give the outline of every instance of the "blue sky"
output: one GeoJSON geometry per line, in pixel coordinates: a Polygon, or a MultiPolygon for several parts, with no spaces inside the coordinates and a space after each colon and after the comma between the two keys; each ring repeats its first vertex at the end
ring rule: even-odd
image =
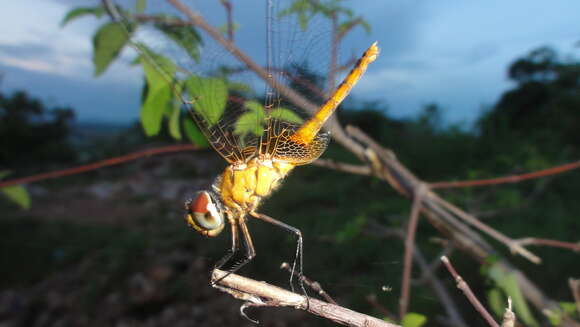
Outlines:
{"type": "MultiPolygon", "coordinates": [[[[373,31],[369,35],[359,30],[349,36],[342,45],[343,57],[360,53],[373,41],[378,40],[382,50],[381,56],[369,69],[366,75],[352,93],[358,100],[383,100],[389,105],[389,114],[398,117],[409,117],[418,112],[426,103],[435,102],[444,107],[446,122],[472,122],[480,112],[482,107],[496,102],[501,93],[513,86],[506,78],[505,70],[513,60],[540,46],[546,45],[553,46],[565,55],[575,55],[578,50],[573,44],[580,39],[580,2],[571,0],[551,2],[536,0],[489,0],[484,2],[404,0],[354,0],[344,2],[370,22],[373,31]]],[[[86,5],[92,1],[55,0],[4,2],[0,7],[0,70],[4,74],[0,87],[4,91],[23,89],[55,105],[69,105],[75,108],[78,120],[85,122],[129,122],[137,119],[142,78],[139,70],[128,66],[125,61],[114,64],[102,77],[94,78],[91,57],[91,36],[100,22],[91,18],[80,19],[63,28],[58,25],[65,13],[78,4],[86,5]]],[[[249,20],[245,27],[252,27],[252,22],[261,21],[262,10],[247,6],[234,9],[240,21],[249,20]]],[[[256,42],[250,38],[245,42],[256,42]]]]}

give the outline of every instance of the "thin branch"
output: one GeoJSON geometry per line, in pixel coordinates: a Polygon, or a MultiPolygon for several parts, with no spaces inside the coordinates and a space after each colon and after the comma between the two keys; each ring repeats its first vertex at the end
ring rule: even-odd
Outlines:
{"type": "Polygon", "coordinates": [[[300,274],[295,270],[291,268],[291,267],[287,262],[283,262],[280,267],[280,268],[289,272],[295,275],[298,279],[309,287],[329,303],[333,304],[338,305],[338,304],[322,287],[318,282],[311,280],[305,276],[300,274]]]}
{"type": "Polygon", "coordinates": [[[397,325],[336,305],[303,296],[266,283],[254,280],[238,275],[224,271],[215,269],[212,274],[212,283],[214,287],[246,302],[241,309],[244,315],[243,308],[254,306],[278,307],[280,306],[296,308],[347,326],[374,327],[397,327],[397,325]],[[214,280],[218,282],[213,284],[214,280]]]}
{"type": "Polygon", "coordinates": [[[471,225],[479,229],[500,242],[506,245],[510,250],[513,253],[519,254],[532,262],[537,264],[541,263],[541,258],[540,258],[525,248],[515,240],[510,238],[471,215],[463,211],[457,207],[441,198],[434,193],[430,193],[429,196],[451,212],[471,225]]]}
{"type": "Polygon", "coordinates": [[[20,184],[25,184],[77,174],[99,169],[104,167],[116,165],[135,160],[142,157],[178,152],[198,150],[199,148],[190,144],[181,144],[155,148],[134,152],[124,155],[103,160],[89,164],[71,168],[49,172],[39,174],[0,182],[0,188],[20,184]]]}
{"type": "Polygon", "coordinates": [[[339,162],[329,159],[319,159],[311,163],[314,165],[331,169],[344,172],[360,175],[371,176],[372,172],[371,168],[367,165],[356,165],[345,163],[339,162]]]}
{"type": "Polygon", "coordinates": [[[429,184],[431,189],[442,188],[451,188],[466,187],[483,186],[510,183],[518,183],[525,180],[532,179],[563,173],[572,170],[580,168],[580,161],[570,163],[546,169],[524,174],[501,177],[489,179],[466,181],[444,182],[435,182],[429,184]]]}
{"type": "Polygon", "coordinates": [[[473,293],[469,286],[457,272],[447,257],[443,256],[441,260],[455,280],[458,288],[463,291],[463,292],[469,301],[478,312],[486,321],[491,327],[500,327],[497,323],[473,293]]]}
{"type": "Polygon", "coordinates": [[[414,245],[419,216],[422,207],[421,203],[427,188],[425,185],[421,185],[417,188],[417,192],[414,197],[406,234],[405,241],[404,266],[402,276],[401,295],[399,301],[399,318],[402,319],[406,315],[408,306],[410,299],[410,283],[412,268],[412,261],[415,244],[414,245]]]}
{"type": "Polygon", "coordinates": [[[514,240],[514,242],[523,246],[529,245],[544,246],[554,247],[568,249],[576,252],[580,252],[580,242],[575,243],[556,240],[547,239],[531,237],[521,238],[523,239],[514,240]]]}

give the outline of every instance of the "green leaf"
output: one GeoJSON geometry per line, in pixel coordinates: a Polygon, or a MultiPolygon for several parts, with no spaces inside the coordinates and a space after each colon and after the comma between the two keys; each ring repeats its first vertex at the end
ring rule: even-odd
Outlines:
{"type": "Polygon", "coordinates": [[[183,128],[186,135],[194,145],[196,145],[202,148],[206,148],[209,147],[209,143],[203,134],[196,125],[190,117],[183,120],[183,128]]]}
{"type": "Polygon", "coordinates": [[[191,100],[194,110],[200,115],[201,115],[210,128],[214,126],[220,119],[225,111],[228,93],[226,84],[223,80],[215,78],[203,78],[193,75],[186,80],[186,87],[188,92],[192,98],[191,100]]]}
{"type": "Polygon", "coordinates": [[[114,59],[116,59],[125,45],[129,40],[129,36],[124,28],[121,24],[112,22],[102,25],[93,37],[93,61],[95,68],[95,76],[101,75],[108,67],[114,59]]]}
{"type": "Polygon", "coordinates": [[[171,103],[172,97],[172,90],[170,84],[165,84],[160,87],[148,89],[147,96],[142,106],[140,114],[140,118],[142,126],[147,136],[153,136],[159,133],[164,114],[171,103]]]}
{"type": "MultiPolygon", "coordinates": [[[[200,58],[199,48],[202,43],[201,37],[193,26],[187,25],[168,24],[162,23],[156,23],[154,26],[180,47],[185,50],[190,57],[197,62],[200,58]]],[[[180,20],[176,17],[163,15],[159,17],[169,22],[173,20],[180,20]]]]}
{"type": "Polygon", "coordinates": [[[404,317],[402,321],[402,326],[405,327],[420,327],[424,325],[427,321],[427,317],[421,314],[410,312],[404,316],[404,317]]]}
{"type": "Polygon", "coordinates": [[[279,107],[272,110],[271,117],[292,123],[300,124],[303,123],[303,119],[292,110],[281,107],[279,107]]]}
{"type": "Polygon", "coordinates": [[[495,288],[490,289],[487,294],[489,306],[496,316],[502,316],[504,312],[506,307],[506,303],[504,294],[499,288],[493,287],[495,288]]]}
{"type": "Polygon", "coordinates": [[[239,135],[244,135],[249,133],[253,133],[254,135],[259,136],[263,133],[264,129],[265,117],[263,106],[257,102],[253,101],[246,101],[244,105],[249,111],[241,115],[236,122],[234,134],[239,135]]]}
{"type": "Polygon", "coordinates": [[[171,112],[168,124],[170,134],[173,138],[177,140],[181,140],[182,138],[181,131],[179,127],[179,121],[181,114],[181,103],[178,101],[174,101],[173,105],[172,112],[171,112]]]}
{"type": "Polygon", "coordinates": [[[61,22],[61,27],[63,27],[71,21],[80,17],[87,15],[93,15],[98,18],[100,18],[105,12],[105,11],[103,7],[78,7],[69,11],[65,16],[61,22]]]}
{"type": "Polygon", "coordinates": [[[27,191],[22,185],[15,185],[6,187],[0,189],[4,194],[4,195],[24,209],[29,209],[31,204],[31,200],[27,191]]]}
{"type": "Polygon", "coordinates": [[[137,0],[136,3],[135,8],[136,8],[135,10],[137,14],[141,14],[144,13],[146,6],[146,0],[137,0]]]}
{"type": "Polygon", "coordinates": [[[506,294],[512,298],[514,310],[519,320],[523,321],[526,325],[533,326],[539,326],[538,322],[534,318],[523,296],[516,277],[514,273],[506,272],[503,268],[496,264],[490,267],[488,273],[489,277],[493,279],[497,286],[503,290],[506,294]]]}
{"type": "MultiPolygon", "coordinates": [[[[0,190],[7,198],[11,200],[24,209],[29,209],[31,202],[29,195],[26,189],[21,185],[15,185],[11,186],[0,188],[0,190]]],[[[12,173],[8,170],[2,170],[0,173],[0,180],[1,180],[12,173]]]]}
{"type": "Polygon", "coordinates": [[[146,135],[150,136],[157,135],[160,131],[163,118],[165,113],[172,112],[172,108],[171,102],[174,96],[172,85],[172,81],[176,68],[172,61],[163,56],[148,51],[145,55],[141,56],[140,59],[145,75],[147,84],[147,92],[141,108],[140,119],[146,135]]]}
{"type": "Polygon", "coordinates": [[[576,303],[572,302],[559,302],[560,307],[561,307],[564,312],[565,313],[570,316],[576,316],[580,315],[580,313],[577,308],[576,303]]]}

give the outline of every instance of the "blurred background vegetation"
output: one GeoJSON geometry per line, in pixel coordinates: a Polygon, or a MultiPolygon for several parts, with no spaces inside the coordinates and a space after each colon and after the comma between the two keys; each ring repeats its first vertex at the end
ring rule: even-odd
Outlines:
{"type": "MultiPolygon", "coordinates": [[[[209,270],[229,246],[228,232],[214,240],[204,240],[187,228],[182,218],[184,198],[209,185],[226,164],[209,148],[194,152],[152,157],[79,175],[27,185],[27,194],[14,195],[14,189],[0,203],[0,285],[0,319],[7,326],[71,326],[252,325],[238,315],[238,303],[208,286],[209,270]]],[[[514,60],[505,73],[515,84],[481,115],[471,130],[445,123],[441,117],[445,109],[436,103],[427,104],[416,118],[398,119],[391,117],[386,102],[356,99],[345,102],[338,113],[341,124],[358,126],[387,148],[394,150],[400,161],[425,181],[439,181],[477,179],[534,171],[577,160],[580,156],[580,63],[547,47],[539,47],[514,60]]],[[[319,283],[343,305],[377,316],[386,316],[374,303],[395,312],[398,305],[404,244],[398,239],[379,238],[367,232],[374,222],[395,228],[405,226],[411,203],[374,178],[347,174],[309,165],[294,171],[277,193],[263,203],[262,211],[302,229],[305,239],[305,274],[319,283]]],[[[76,123],[73,109],[47,105],[25,91],[10,93],[0,91],[0,164],[3,180],[78,165],[150,147],[175,144],[174,133],[162,128],[156,136],[145,136],[139,123],[129,126],[76,123]]],[[[532,236],[578,243],[580,232],[580,173],[572,172],[514,184],[440,191],[443,196],[513,238],[532,236]]],[[[515,256],[512,261],[552,298],[560,301],[571,316],[578,318],[566,279],[579,276],[580,264],[577,252],[539,246],[533,250],[545,260],[539,267],[515,256]]],[[[295,244],[293,237],[268,225],[249,222],[259,256],[240,273],[279,285],[287,285],[288,274],[278,269],[280,262],[292,260],[295,244]]],[[[498,317],[504,310],[492,301],[494,292],[505,292],[487,270],[456,250],[451,257],[466,280],[498,317]]],[[[249,312],[266,326],[325,325],[324,321],[288,310],[257,309],[249,312]]],[[[414,285],[410,309],[428,319],[426,325],[445,325],[436,319],[443,310],[436,296],[423,284],[414,285]]],[[[437,231],[426,223],[420,223],[416,244],[428,258],[436,259],[442,248],[437,231]]],[[[476,313],[454,288],[453,280],[443,271],[437,271],[470,326],[485,326],[476,313]]],[[[345,162],[356,162],[352,154],[332,143],[323,157],[345,162]]],[[[558,324],[557,319],[550,322],[538,312],[533,312],[532,325],[558,324]]],[[[321,86],[326,81],[320,76],[314,76],[321,86]]]]}

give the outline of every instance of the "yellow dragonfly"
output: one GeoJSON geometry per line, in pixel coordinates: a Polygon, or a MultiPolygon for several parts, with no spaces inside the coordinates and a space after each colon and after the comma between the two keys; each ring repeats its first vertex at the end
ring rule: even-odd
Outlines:
{"type": "MultiPolygon", "coordinates": [[[[188,97],[184,98],[182,88],[178,92],[198,126],[214,149],[227,161],[228,165],[209,190],[199,191],[194,198],[186,202],[186,221],[194,230],[207,237],[214,237],[222,232],[226,224],[230,226],[231,244],[228,254],[215,264],[217,269],[224,266],[240,251],[242,241],[245,251],[243,259],[227,269],[232,273],[254,258],[256,253],[247,224],[247,218],[254,218],[280,227],[295,234],[298,239],[293,271],[298,260],[301,275],[303,244],[301,230],[259,212],[260,203],[280,186],[281,181],[297,166],[307,164],[315,160],[325,151],[330,139],[329,133],[321,132],[322,127],[366,71],[368,65],[375,60],[379,53],[379,49],[375,41],[362,55],[349,73],[340,84],[312,115],[303,119],[301,115],[281,105],[283,96],[279,89],[281,82],[279,70],[275,70],[271,61],[273,46],[268,46],[268,61],[265,74],[261,74],[267,86],[266,99],[263,106],[256,101],[245,100],[243,88],[239,84],[221,81],[217,77],[208,78],[182,67],[165,73],[173,83],[174,75],[186,75],[186,81],[182,87],[187,89],[188,97]]],[[[255,65],[239,55],[239,51],[231,39],[227,40],[221,33],[213,33],[201,16],[192,11],[186,17],[196,26],[203,30],[236,59],[241,60],[250,71],[255,65]]],[[[140,41],[135,41],[136,49],[150,61],[155,68],[162,69],[169,65],[155,60],[160,57],[150,55],[140,41]]],[[[269,16],[266,21],[273,22],[272,1],[267,1],[269,16]]],[[[284,43],[272,41],[272,36],[268,35],[268,43],[284,43]]],[[[210,66],[214,61],[200,61],[210,66]]],[[[146,35],[143,41],[150,41],[151,37],[146,35]]],[[[267,34],[274,28],[269,25],[267,34]]],[[[295,45],[290,45],[290,49],[295,49],[295,45]]],[[[292,22],[296,27],[299,22],[292,22]]]]}

